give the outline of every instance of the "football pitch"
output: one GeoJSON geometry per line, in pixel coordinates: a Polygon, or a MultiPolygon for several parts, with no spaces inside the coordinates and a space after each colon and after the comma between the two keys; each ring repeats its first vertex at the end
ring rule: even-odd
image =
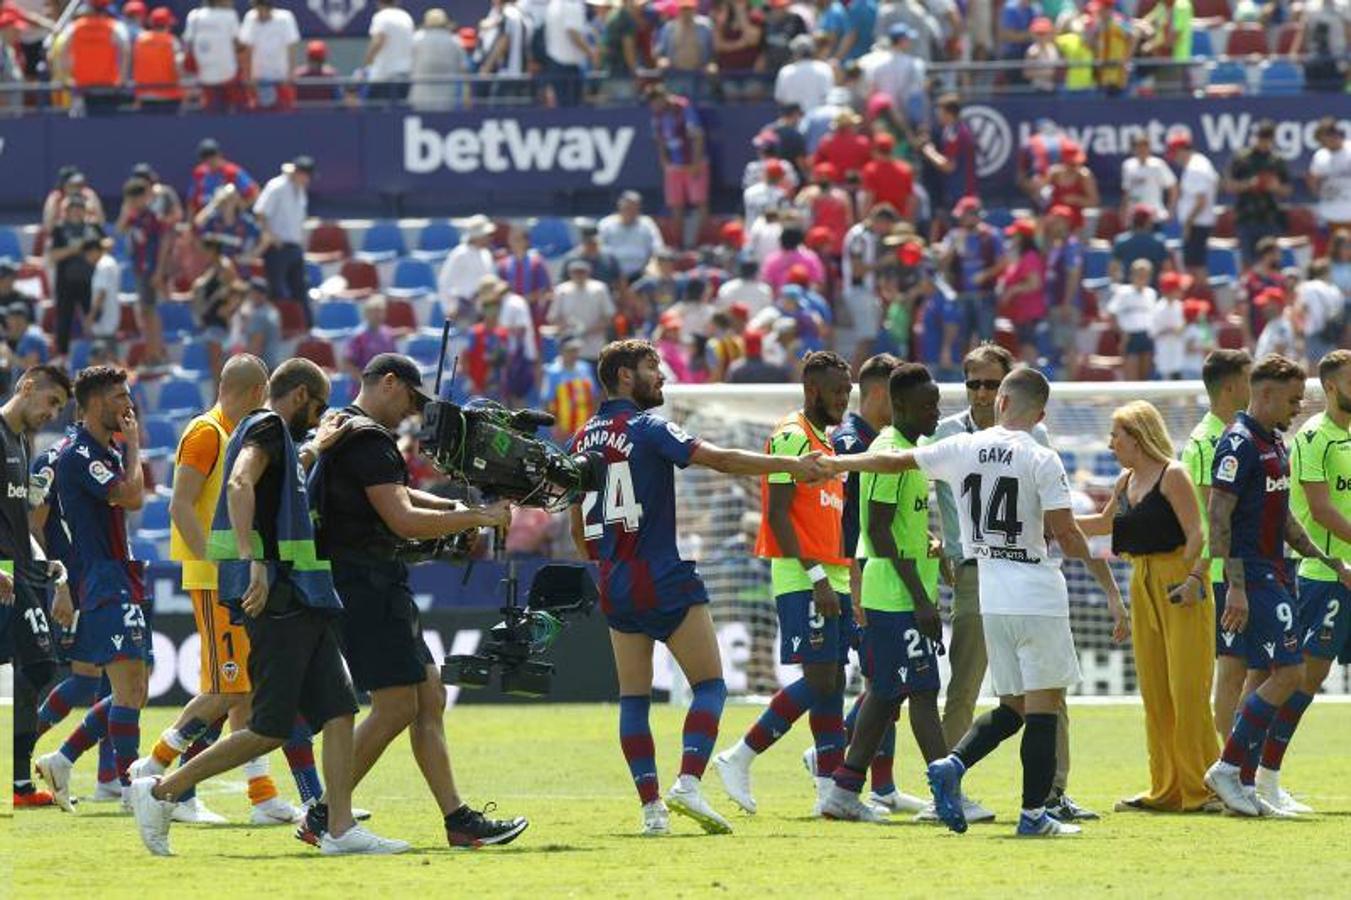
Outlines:
{"type": "MultiPolygon", "coordinates": [[[[1112,803],[1147,785],[1141,709],[1137,706],[1073,706],[1071,796],[1105,815],[1076,838],[1032,842],[1012,837],[1020,786],[1016,738],[982,763],[966,779],[967,792],[999,813],[996,824],[973,826],[964,837],[902,817],[887,826],[810,819],[812,788],[799,759],[810,738],[805,719],[752,769],[760,813],[752,818],[734,811],[711,768],[706,781],[707,795],[732,821],[736,834],[712,838],[675,816],[671,838],[640,838],[638,805],[618,746],[616,706],[456,707],[447,714],[453,756],[462,791],[472,804],[495,800],[502,815],[526,814],[532,825],[512,846],[496,849],[451,852],[405,740],[396,741],[357,793],[356,804],[373,810],[372,830],[413,843],[413,853],[395,857],[331,859],[296,841],[288,828],[173,826],[174,859],[152,858],[141,845],[132,819],[113,806],[84,804],[74,816],[51,809],[21,811],[0,824],[11,885],[0,897],[212,897],[665,897],[814,895],[893,896],[1267,896],[1336,895],[1349,887],[1335,875],[1351,838],[1351,704],[1326,702],[1312,706],[1286,759],[1285,785],[1321,812],[1298,820],[1246,820],[1216,815],[1111,814],[1112,803]]],[[[681,709],[654,705],[653,728],[664,791],[678,763],[681,709]]],[[[200,790],[210,807],[237,822],[248,822],[242,779],[237,773],[200,790]]],[[[925,794],[919,758],[904,730],[896,772],[904,790],[925,794]]],[[[750,724],[760,707],[730,704],[717,746],[725,747],[750,724]]],[[[169,724],[175,710],[151,710],[142,722],[143,746],[169,724]]],[[[93,788],[95,754],[89,753],[77,767],[74,792],[87,795],[93,788]]],[[[284,794],[295,798],[281,753],[272,756],[272,772],[284,794]]],[[[38,752],[51,750],[73,721],[44,738],[38,752]]],[[[4,707],[0,732],[8,739],[10,708],[4,707]]]]}

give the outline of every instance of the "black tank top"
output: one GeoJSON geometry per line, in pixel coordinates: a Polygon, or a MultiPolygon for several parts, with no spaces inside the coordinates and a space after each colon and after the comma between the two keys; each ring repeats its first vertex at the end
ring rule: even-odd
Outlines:
{"type": "Polygon", "coordinates": [[[1161,491],[1162,478],[1167,471],[1166,467],[1152,488],[1135,506],[1130,503],[1126,486],[1122,488],[1113,522],[1112,535],[1112,550],[1115,555],[1128,554],[1139,555],[1172,552],[1186,545],[1186,537],[1172,506],[1161,491]]]}

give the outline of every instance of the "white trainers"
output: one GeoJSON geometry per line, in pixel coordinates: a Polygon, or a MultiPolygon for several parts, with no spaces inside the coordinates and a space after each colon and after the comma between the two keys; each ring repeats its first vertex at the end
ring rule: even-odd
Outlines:
{"type": "Polygon", "coordinates": [[[1240,779],[1239,768],[1217,760],[1204,775],[1204,782],[1217,795],[1227,808],[1237,814],[1250,817],[1257,817],[1261,812],[1254,798],[1245,791],[1240,779]]]}
{"type": "Polygon", "coordinates": [[[927,808],[931,803],[920,798],[894,790],[882,796],[873,791],[869,796],[869,803],[895,813],[919,813],[927,808]]]}
{"type": "Polygon", "coordinates": [[[158,777],[165,775],[166,769],[152,754],[137,759],[132,762],[128,770],[129,778],[133,781],[139,778],[158,777]]]}
{"type": "Polygon", "coordinates": [[[699,781],[689,776],[682,776],[674,787],[668,792],[666,800],[669,811],[691,818],[708,834],[729,834],[733,831],[730,823],[710,806],[702,794],[699,781]]]}
{"type": "Polygon", "coordinates": [[[1025,812],[1021,813],[1016,832],[1017,837],[1067,837],[1081,834],[1082,830],[1079,826],[1061,822],[1048,814],[1043,810],[1039,816],[1034,817],[1025,812]]]}
{"type": "Polygon", "coordinates": [[[865,802],[856,794],[833,784],[821,802],[821,815],[827,819],[876,823],[884,823],[888,821],[884,812],[873,805],[865,802]]]}
{"type": "Polygon", "coordinates": [[[92,803],[106,803],[121,802],[123,798],[123,790],[119,781],[114,780],[109,782],[98,782],[92,796],[84,799],[92,803]]]}
{"type": "Polygon", "coordinates": [[[1278,786],[1276,793],[1279,800],[1279,804],[1280,808],[1298,815],[1311,814],[1315,812],[1312,807],[1300,801],[1294,797],[1284,789],[1278,786]]]}
{"type": "Polygon", "coordinates": [[[145,846],[153,855],[168,856],[172,855],[168,839],[170,826],[173,820],[174,802],[157,800],[152,794],[152,790],[159,782],[159,778],[141,778],[132,782],[129,790],[133,814],[136,820],[140,836],[145,846]]]}
{"type": "MultiPolygon", "coordinates": [[[[996,819],[996,814],[978,802],[971,799],[963,794],[962,799],[963,813],[968,824],[992,822],[996,819]]],[[[912,821],[924,823],[935,823],[939,822],[933,803],[929,801],[924,803],[922,808],[912,821]]]]}
{"type": "Polygon", "coordinates": [[[1260,817],[1293,819],[1300,817],[1292,811],[1287,810],[1272,802],[1260,792],[1255,791],[1250,795],[1255,801],[1260,817]]]}
{"type": "Polygon", "coordinates": [[[74,812],[70,794],[70,776],[74,765],[58,750],[39,757],[34,764],[36,771],[42,779],[51,789],[55,804],[65,812],[74,812]]]}
{"type": "Polygon", "coordinates": [[[642,806],[643,827],[641,834],[649,837],[670,835],[670,824],[669,811],[665,804],[662,800],[658,799],[642,806]]]}
{"type": "Polygon", "coordinates": [[[275,796],[267,800],[253,805],[250,814],[250,824],[258,826],[278,826],[299,823],[304,817],[305,811],[292,805],[279,796],[275,796]]]}
{"type": "Polygon", "coordinates": [[[360,825],[353,825],[340,837],[334,837],[331,832],[325,832],[320,841],[320,849],[323,854],[330,855],[389,855],[403,853],[410,849],[410,845],[405,841],[382,838],[368,831],[360,825]]]}
{"type": "Polygon", "coordinates": [[[811,745],[804,750],[801,757],[803,765],[809,777],[814,779],[817,777],[816,750],[815,746],[811,745]]]}
{"type": "Polygon", "coordinates": [[[817,817],[823,816],[826,801],[836,786],[832,777],[814,777],[816,799],[813,805],[812,816],[817,817]]]}
{"type": "Polygon", "coordinates": [[[206,807],[199,797],[195,796],[189,800],[176,803],[172,813],[172,821],[188,824],[215,825],[227,824],[228,820],[206,807]]]}
{"type": "Polygon", "coordinates": [[[752,792],[750,773],[750,762],[737,752],[735,747],[720,753],[714,757],[713,763],[728,797],[747,814],[754,815],[758,808],[752,792]]]}
{"type": "Polygon", "coordinates": [[[1279,785],[1279,770],[1271,770],[1260,766],[1256,772],[1255,785],[1259,798],[1264,800],[1275,809],[1296,814],[1310,814],[1314,812],[1312,808],[1296,799],[1279,785]]]}

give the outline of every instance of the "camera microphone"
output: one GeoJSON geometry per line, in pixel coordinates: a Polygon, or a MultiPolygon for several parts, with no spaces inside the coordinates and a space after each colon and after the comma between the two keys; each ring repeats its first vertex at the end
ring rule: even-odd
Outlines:
{"type": "Polygon", "coordinates": [[[511,425],[516,428],[527,428],[550,427],[554,425],[556,420],[552,414],[540,410],[528,409],[521,409],[511,414],[511,425]]]}

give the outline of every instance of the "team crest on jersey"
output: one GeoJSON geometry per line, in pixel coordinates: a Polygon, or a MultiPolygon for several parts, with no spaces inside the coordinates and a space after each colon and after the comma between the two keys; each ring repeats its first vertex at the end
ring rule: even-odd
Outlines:
{"type": "Polygon", "coordinates": [[[99,485],[104,485],[111,481],[115,478],[115,474],[101,461],[96,461],[90,462],[89,471],[90,475],[99,485]]]}
{"type": "Polygon", "coordinates": [[[1239,466],[1239,462],[1236,456],[1226,456],[1220,462],[1215,474],[1215,479],[1221,481],[1232,483],[1235,481],[1239,466]]]}
{"type": "Polygon", "coordinates": [[[1298,649],[1300,642],[1298,637],[1295,633],[1291,632],[1286,634],[1283,640],[1284,649],[1289,652],[1293,652],[1298,649]]]}
{"type": "Polygon", "coordinates": [[[239,668],[238,664],[232,661],[227,661],[221,665],[222,676],[227,682],[231,683],[235,682],[239,674],[239,668]]]}

